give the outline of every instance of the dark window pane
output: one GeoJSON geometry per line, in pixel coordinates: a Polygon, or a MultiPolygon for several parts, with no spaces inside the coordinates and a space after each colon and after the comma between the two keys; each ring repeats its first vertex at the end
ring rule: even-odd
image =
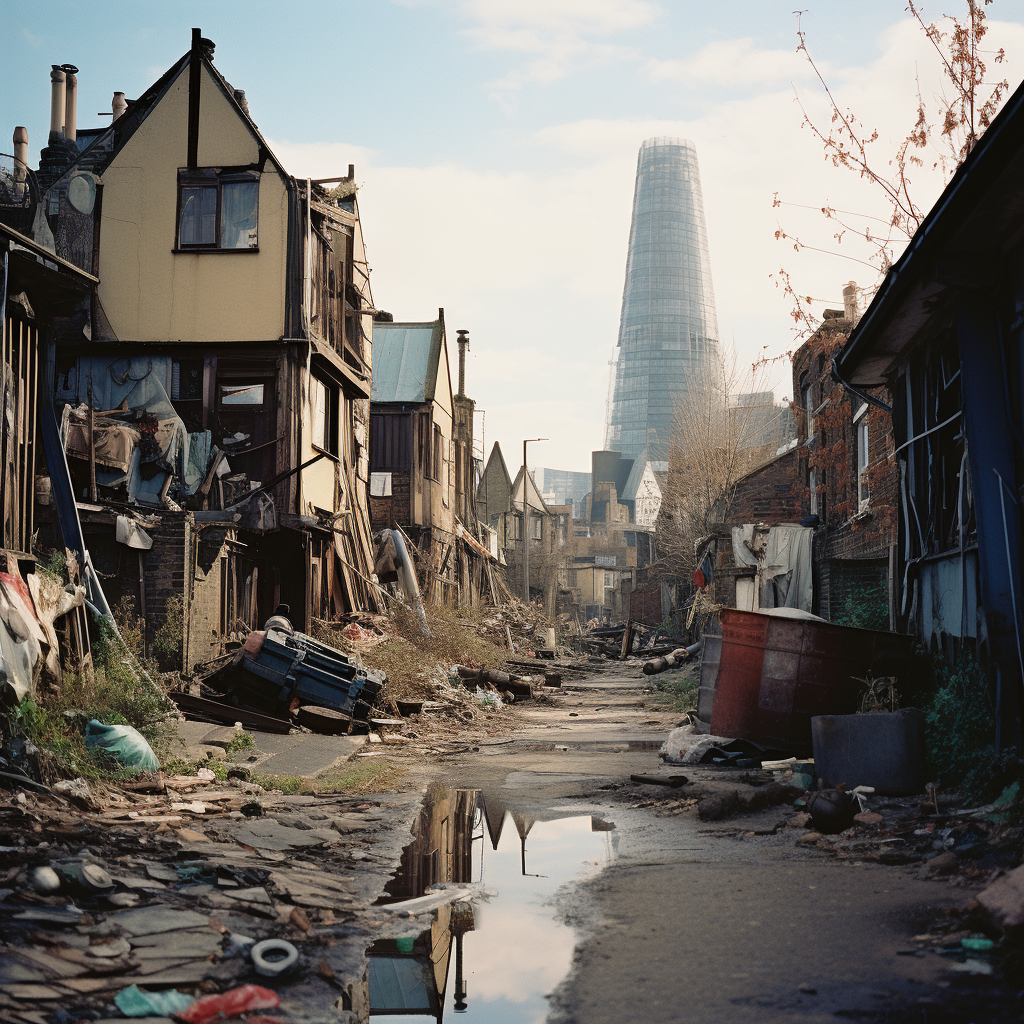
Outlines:
{"type": "Polygon", "coordinates": [[[179,237],[179,245],[205,245],[214,246],[216,242],[216,214],[217,196],[215,187],[206,186],[202,187],[184,187],[181,191],[181,213],[179,237]]]}
{"type": "Polygon", "coordinates": [[[221,248],[255,248],[257,244],[257,208],[258,182],[229,182],[222,185],[221,248]]]}
{"type": "Polygon", "coordinates": [[[264,384],[248,385],[240,384],[238,385],[221,385],[221,405],[262,405],[264,401],[264,384]]]}

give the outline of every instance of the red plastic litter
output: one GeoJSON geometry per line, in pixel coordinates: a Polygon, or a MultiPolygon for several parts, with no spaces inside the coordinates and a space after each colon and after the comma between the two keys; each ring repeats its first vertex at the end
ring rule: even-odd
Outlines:
{"type": "Polygon", "coordinates": [[[274,1008],[280,1005],[280,997],[273,991],[254,985],[248,984],[221,994],[201,997],[177,1016],[190,1024],[205,1024],[216,1019],[235,1017],[247,1011],[274,1008]]]}

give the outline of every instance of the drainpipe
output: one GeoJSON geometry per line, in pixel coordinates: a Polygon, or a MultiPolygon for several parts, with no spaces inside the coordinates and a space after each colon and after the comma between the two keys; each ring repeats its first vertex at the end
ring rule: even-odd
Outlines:
{"type": "Polygon", "coordinates": [[[404,542],[401,532],[397,530],[391,530],[390,534],[394,542],[399,562],[399,572],[401,585],[407,600],[412,606],[419,620],[425,634],[429,639],[430,633],[413,563],[404,542]]]}
{"type": "Polygon", "coordinates": [[[61,140],[65,121],[66,87],[65,73],[59,65],[51,65],[51,91],[50,124],[48,144],[53,145],[61,140]]]}
{"type": "Polygon", "coordinates": [[[306,338],[311,339],[312,332],[311,319],[311,301],[312,283],[311,278],[312,264],[311,195],[311,178],[306,178],[306,218],[305,249],[303,269],[303,316],[306,338]]]}
{"type": "Polygon", "coordinates": [[[65,140],[76,143],[77,135],[77,76],[78,68],[70,64],[65,64],[60,67],[65,73],[65,105],[64,128],[65,140]]]}

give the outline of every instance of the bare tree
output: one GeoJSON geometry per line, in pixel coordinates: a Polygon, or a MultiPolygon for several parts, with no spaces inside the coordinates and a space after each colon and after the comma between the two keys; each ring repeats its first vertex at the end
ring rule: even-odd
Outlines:
{"type": "MultiPolygon", "coordinates": [[[[797,12],[797,51],[807,60],[823,89],[831,112],[827,124],[814,120],[799,99],[804,126],[816,137],[832,166],[846,170],[869,182],[880,203],[876,211],[847,211],[823,204],[819,210],[833,229],[831,250],[809,244],[779,226],[775,238],[791,243],[797,252],[807,249],[841,255],[872,268],[880,279],[922,223],[925,212],[916,193],[912,176],[914,169],[938,170],[946,183],[994,118],[1008,90],[1008,81],[986,82],[988,63],[998,65],[1006,59],[1003,49],[988,53],[981,45],[988,31],[986,8],[993,0],[966,0],[966,17],[945,16],[941,22],[925,22],[918,0],[908,0],[908,9],[933,47],[941,69],[943,88],[935,98],[933,114],[918,88],[915,120],[890,157],[879,150],[880,132],[869,128],[848,108],[841,106],[812,56],[797,12]],[[848,234],[868,243],[867,260],[837,250],[848,234]]],[[[792,315],[798,336],[804,337],[816,329],[819,321],[810,314],[810,298],[799,293],[784,267],[773,278],[793,301],[792,315]]],[[[786,202],[775,193],[774,207],[804,205],[786,202]]]]}
{"type": "Polygon", "coordinates": [[[789,404],[775,405],[771,391],[766,386],[767,364],[759,364],[749,375],[740,373],[734,353],[728,353],[715,374],[692,384],[689,391],[676,404],[670,453],[668,482],[659,514],[657,540],[660,568],[665,575],[689,581],[696,569],[696,545],[711,532],[713,524],[727,521],[737,482],[747,473],[770,460],[792,434],[793,413],[789,404]]]}

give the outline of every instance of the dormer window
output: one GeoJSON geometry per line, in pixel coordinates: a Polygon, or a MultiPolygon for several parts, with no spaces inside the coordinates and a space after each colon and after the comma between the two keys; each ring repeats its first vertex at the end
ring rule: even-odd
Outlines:
{"type": "Polygon", "coordinates": [[[176,250],[201,250],[256,250],[257,244],[259,177],[254,173],[226,173],[213,168],[198,168],[178,171],[178,226],[176,250]]]}

